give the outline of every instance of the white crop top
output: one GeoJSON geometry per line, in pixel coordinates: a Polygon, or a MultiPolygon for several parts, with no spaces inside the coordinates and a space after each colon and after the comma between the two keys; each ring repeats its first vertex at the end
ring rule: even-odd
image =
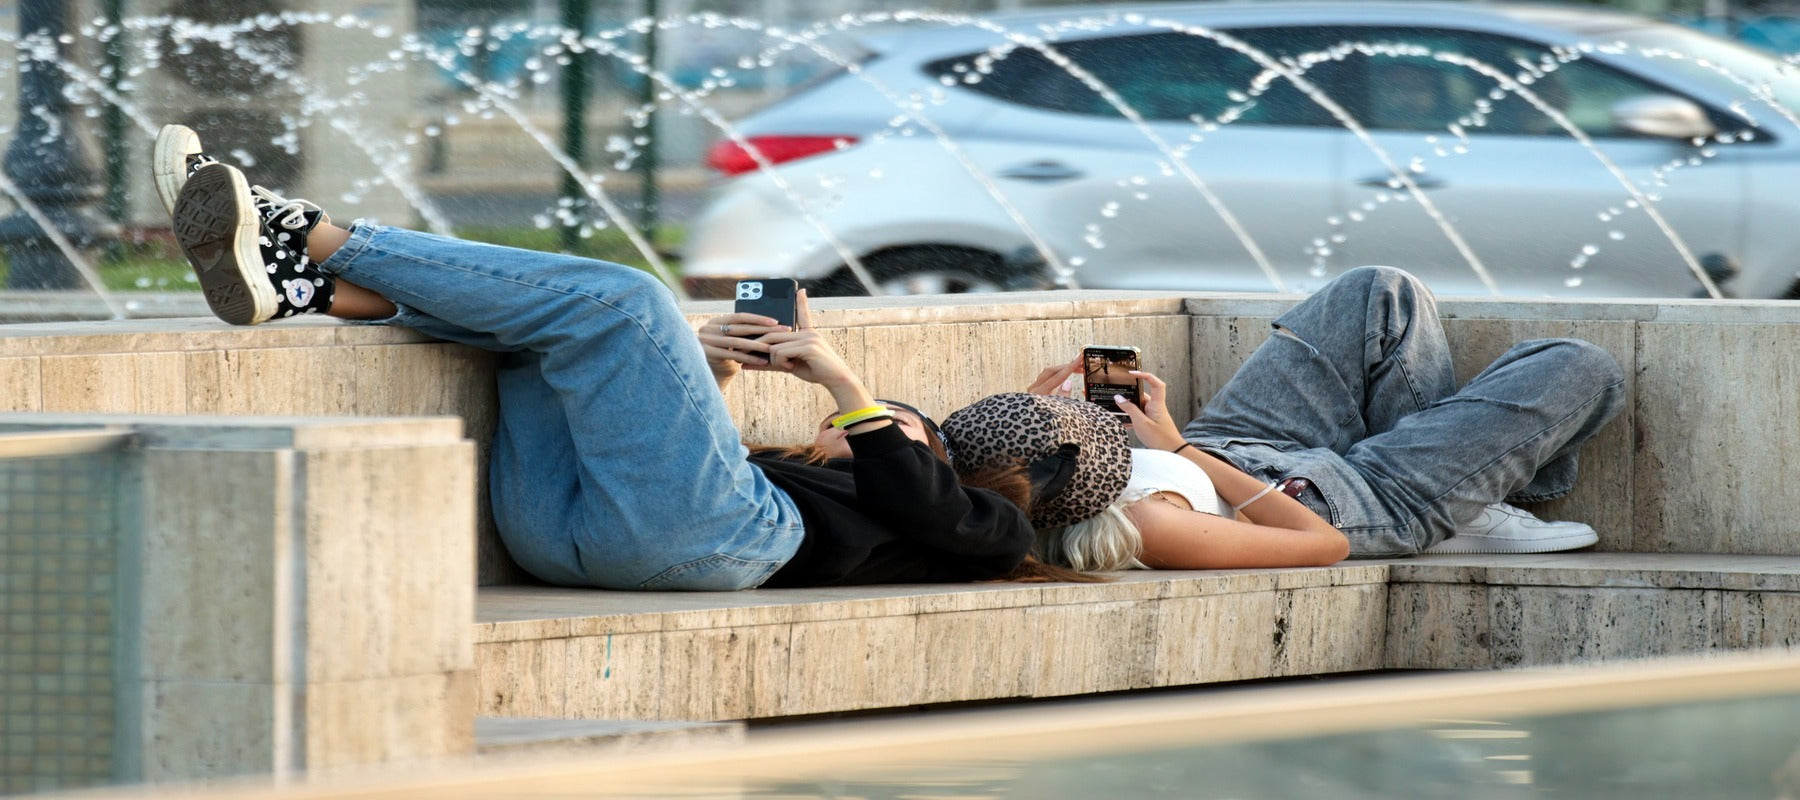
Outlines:
{"type": "Polygon", "coordinates": [[[1209,478],[1199,465],[1178,454],[1162,450],[1133,448],[1131,476],[1122,496],[1123,500],[1134,501],[1158,492],[1168,492],[1181,496],[1194,510],[1221,516],[1229,506],[1218,497],[1209,478]]]}

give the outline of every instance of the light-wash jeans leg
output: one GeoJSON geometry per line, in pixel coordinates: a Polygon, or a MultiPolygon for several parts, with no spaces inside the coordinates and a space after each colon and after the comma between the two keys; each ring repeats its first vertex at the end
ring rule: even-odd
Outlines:
{"type": "Polygon", "coordinates": [[[1383,267],[1362,267],[1345,273],[1273,321],[1274,331],[1187,427],[1188,434],[1273,443],[1292,449],[1322,448],[1341,454],[1366,437],[1391,429],[1405,415],[1417,412],[1455,391],[1453,364],[1432,296],[1417,279],[1402,271],[1383,267]]]}
{"type": "Polygon", "coordinates": [[[1588,342],[1571,339],[1540,339],[1518,343],[1456,393],[1402,419],[1394,429],[1359,442],[1344,456],[1377,490],[1418,514],[1422,535],[1418,540],[1421,550],[1453,534],[1459,525],[1475,518],[1484,506],[1504,499],[1543,500],[1560,496],[1573,489],[1579,448],[1622,410],[1625,398],[1623,372],[1609,353],[1588,342]]]}
{"type": "Polygon", "coordinates": [[[726,590],[757,586],[793,555],[804,532],[794,503],[746,458],[747,454],[690,328],[667,290],[640,270],[593,260],[486,245],[410,231],[357,224],[346,244],[322,265],[327,272],[377,292],[401,307],[390,323],[506,354],[498,373],[499,419],[489,473],[496,520],[510,551],[526,570],[552,583],[624,589],[726,590]]]}
{"type": "Polygon", "coordinates": [[[1591,344],[1570,340],[1523,342],[1459,391],[1433,297],[1414,277],[1392,268],[1372,267],[1349,271],[1275,320],[1276,330],[1184,432],[1188,438],[1248,471],[1270,478],[1306,477],[1317,487],[1300,498],[1350,536],[1353,557],[1410,555],[1448,536],[1487,505],[1507,497],[1543,499],[1568,491],[1574,478],[1575,450],[1622,407],[1622,374],[1609,355],[1591,344]]]}

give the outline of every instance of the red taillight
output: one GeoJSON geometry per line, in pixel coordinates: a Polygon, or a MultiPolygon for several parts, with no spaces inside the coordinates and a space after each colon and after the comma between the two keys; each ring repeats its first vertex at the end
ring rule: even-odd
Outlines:
{"type": "MultiPolygon", "coordinates": [[[[755,149],[772,165],[832,151],[854,144],[858,139],[851,136],[755,136],[747,138],[747,144],[755,149]]],[[[757,169],[757,163],[745,146],[731,140],[723,140],[710,149],[707,159],[708,165],[727,176],[733,176],[757,169]]]]}

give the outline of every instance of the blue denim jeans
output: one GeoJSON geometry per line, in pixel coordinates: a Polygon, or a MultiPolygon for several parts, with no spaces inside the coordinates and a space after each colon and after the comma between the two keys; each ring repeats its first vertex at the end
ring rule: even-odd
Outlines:
{"type": "Polygon", "coordinates": [[[495,522],[512,557],[532,575],[554,584],[622,589],[732,590],[757,586],[794,555],[804,535],[800,515],[792,500],[751,463],[696,339],[671,294],[650,275],[628,267],[576,257],[493,246],[423,233],[356,223],[347,243],[322,264],[323,271],[381,294],[400,308],[386,323],[501,353],[497,376],[499,413],[488,473],[495,522]]]}
{"type": "Polygon", "coordinates": [[[1518,343],[1459,390],[1434,300],[1424,285],[1403,271],[1383,266],[1350,270],[1273,321],[1274,332],[1184,430],[1184,437],[1249,473],[1272,480],[1303,476],[1314,486],[1298,498],[1349,536],[1352,558],[1411,555],[1446,538],[1489,504],[1505,500],[1528,502],[1557,498],[1573,489],[1579,447],[1624,407],[1624,377],[1615,359],[1594,344],[1572,339],[1541,339],[1518,343]]]}

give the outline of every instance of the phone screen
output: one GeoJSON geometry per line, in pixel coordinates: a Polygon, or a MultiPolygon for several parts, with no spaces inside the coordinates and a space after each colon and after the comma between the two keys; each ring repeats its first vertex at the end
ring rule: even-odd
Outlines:
{"type": "Polygon", "coordinates": [[[1126,416],[1113,399],[1117,395],[1141,406],[1140,381],[1128,372],[1140,369],[1139,349],[1135,347],[1091,345],[1083,348],[1084,388],[1086,398],[1124,420],[1126,416]]]}
{"type": "Polygon", "coordinates": [[[797,281],[790,278],[770,278],[766,279],[745,279],[737,283],[734,311],[757,314],[776,319],[778,323],[793,328],[797,317],[796,307],[797,281]]]}

